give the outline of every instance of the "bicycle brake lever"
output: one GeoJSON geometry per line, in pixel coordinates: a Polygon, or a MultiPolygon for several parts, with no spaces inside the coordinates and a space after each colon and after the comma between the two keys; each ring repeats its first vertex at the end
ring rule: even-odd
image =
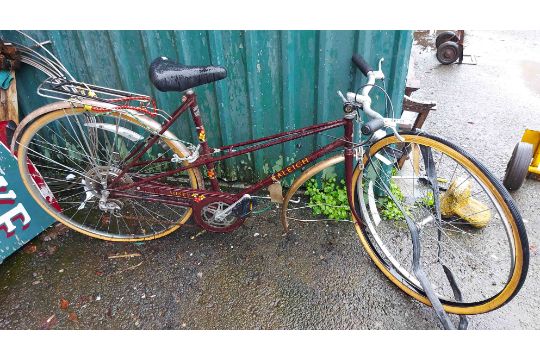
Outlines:
{"type": "Polygon", "coordinates": [[[380,80],[384,80],[384,74],[382,70],[382,63],[384,62],[384,58],[382,58],[379,60],[378,69],[375,73],[375,79],[380,80]]]}
{"type": "Polygon", "coordinates": [[[397,124],[393,121],[389,119],[387,119],[383,122],[385,122],[385,126],[386,128],[390,128],[393,132],[394,136],[396,136],[397,139],[402,142],[405,142],[405,139],[398,133],[397,128],[397,124]]]}
{"type": "Polygon", "coordinates": [[[338,96],[341,97],[341,98],[343,102],[343,103],[347,103],[348,102],[347,100],[341,91],[337,91],[338,96]]]}
{"type": "Polygon", "coordinates": [[[395,127],[392,127],[392,130],[397,139],[401,142],[405,142],[405,139],[400,135],[395,127]]]}

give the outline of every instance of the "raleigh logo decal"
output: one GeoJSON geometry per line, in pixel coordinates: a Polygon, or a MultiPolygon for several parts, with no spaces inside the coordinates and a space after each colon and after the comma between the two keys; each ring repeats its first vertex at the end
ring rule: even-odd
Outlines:
{"type": "Polygon", "coordinates": [[[301,168],[308,164],[309,162],[308,158],[305,158],[283,169],[272,175],[272,179],[276,182],[280,179],[301,168]]]}

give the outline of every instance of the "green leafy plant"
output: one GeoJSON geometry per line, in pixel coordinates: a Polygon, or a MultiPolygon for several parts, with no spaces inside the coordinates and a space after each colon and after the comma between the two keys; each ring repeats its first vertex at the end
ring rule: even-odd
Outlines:
{"type": "Polygon", "coordinates": [[[338,182],[335,176],[331,177],[323,177],[320,183],[315,179],[310,179],[306,184],[306,193],[309,197],[309,205],[311,206],[313,214],[318,215],[323,215],[330,219],[341,220],[350,219],[350,211],[348,203],[346,186],[344,179],[338,182]]]}
{"type": "Polygon", "coordinates": [[[424,197],[421,198],[416,202],[428,208],[430,208],[434,206],[434,198],[433,193],[432,191],[428,191],[424,197]]]}
{"type": "MultiPolygon", "coordinates": [[[[434,206],[434,199],[433,192],[429,191],[421,198],[416,200],[414,206],[407,206],[404,201],[404,196],[400,188],[395,184],[393,180],[390,180],[389,185],[390,191],[394,197],[401,205],[407,215],[409,216],[411,208],[415,208],[417,206],[423,206],[427,208],[430,208],[434,206]]],[[[378,201],[381,207],[381,216],[387,220],[405,220],[403,213],[395,203],[390,196],[383,196],[378,201]]]]}
{"type": "MultiPolygon", "coordinates": [[[[382,196],[378,201],[381,207],[381,215],[384,219],[389,220],[404,220],[405,218],[402,212],[390,196],[382,196]]],[[[404,196],[400,188],[395,184],[393,180],[390,180],[389,185],[390,191],[396,200],[404,207],[403,200],[404,200],[404,196]]],[[[409,210],[405,208],[405,212],[409,210]]]]}

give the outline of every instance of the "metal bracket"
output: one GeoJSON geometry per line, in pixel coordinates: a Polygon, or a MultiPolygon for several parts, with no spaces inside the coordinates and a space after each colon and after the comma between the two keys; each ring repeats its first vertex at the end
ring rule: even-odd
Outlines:
{"type": "Polygon", "coordinates": [[[196,145],[198,146],[193,150],[191,155],[187,157],[180,157],[176,154],[175,153],[171,159],[171,162],[176,163],[182,162],[184,161],[188,161],[188,163],[192,163],[198,159],[199,155],[199,153],[200,145],[196,145]]]}
{"type": "Polygon", "coordinates": [[[479,64],[477,62],[476,56],[472,54],[468,55],[464,54],[458,63],[459,64],[471,65],[475,65],[479,64]],[[463,59],[463,58],[468,57],[470,60],[468,62],[464,62],[463,59]]]}

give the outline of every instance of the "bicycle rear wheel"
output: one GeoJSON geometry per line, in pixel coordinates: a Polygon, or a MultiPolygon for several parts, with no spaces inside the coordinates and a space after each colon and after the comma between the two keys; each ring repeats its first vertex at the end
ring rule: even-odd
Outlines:
{"type": "Polygon", "coordinates": [[[419,230],[422,253],[420,262],[447,312],[459,314],[476,314],[493,310],[505,304],[519,291],[527,275],[529,257],[527,236],[522,220],[510,196],[497,179],[480,163],[460,148],[440,138],[431,135],[403,134],[405,140],[402,144],[394,135],[386,137],[373,144],[363,160],[364,169],[358,166],[353,175],[352,188],[355,195],[355,206],[364,224],[355,223],[360,240],[375,263],[390,280],[409,295],[426,304],[430,304],[418,280],[413,273],[411,233],[406,223],[406,217],[410,218],[419,230]],[[445,273],[443,265],[452,271],[463,297],[458,301],[445,273]],[[429,166],[436,171],[436,188],[430,185],[429,166]],[[442,220],[438,221],[435,202],[436,191],[440,202],[442,220]],[[407,158],[402,167],[397,166],[402,155],[407,158]]]}
{"type": "MultiPolygon", "coordinates": [[[[191,207],[168,204],[153,200],[152,195],[139,193],[133,188],[125,190],[122,196],[112,195],[101,201],[108,185],[118,177],[129,153],[156,131],[135,117],[125,113],[111,112],[107,113],[95,112],[78,106],[50,112],[40,117],[24,131],[18,143],[18,157],[20,173],[26,187],[38,204],[55,219],[75,230],[95,238],[112,241],[139,241],[156,239],[166,235],[177,229],[187,221],[192,213],[191,207]],[[26,162],[31,162],[43,179],[46,191],[50,191],[47,201],[33,179],[26,162]]],[[[162,136],[139,160],[140,165],[131,169],[119,179],[119,184],[128,184],[138,179],[168,170],[174,166],[168,159],[175,155],[185,158],[187,150],[175,140],[166,136],[162,136]]],[[[160,185],[195,188],[203,186],[198,169],[190,169],[182,174],[186,183],[181,185],[176,181],[157,179],[160,185]]]]}

